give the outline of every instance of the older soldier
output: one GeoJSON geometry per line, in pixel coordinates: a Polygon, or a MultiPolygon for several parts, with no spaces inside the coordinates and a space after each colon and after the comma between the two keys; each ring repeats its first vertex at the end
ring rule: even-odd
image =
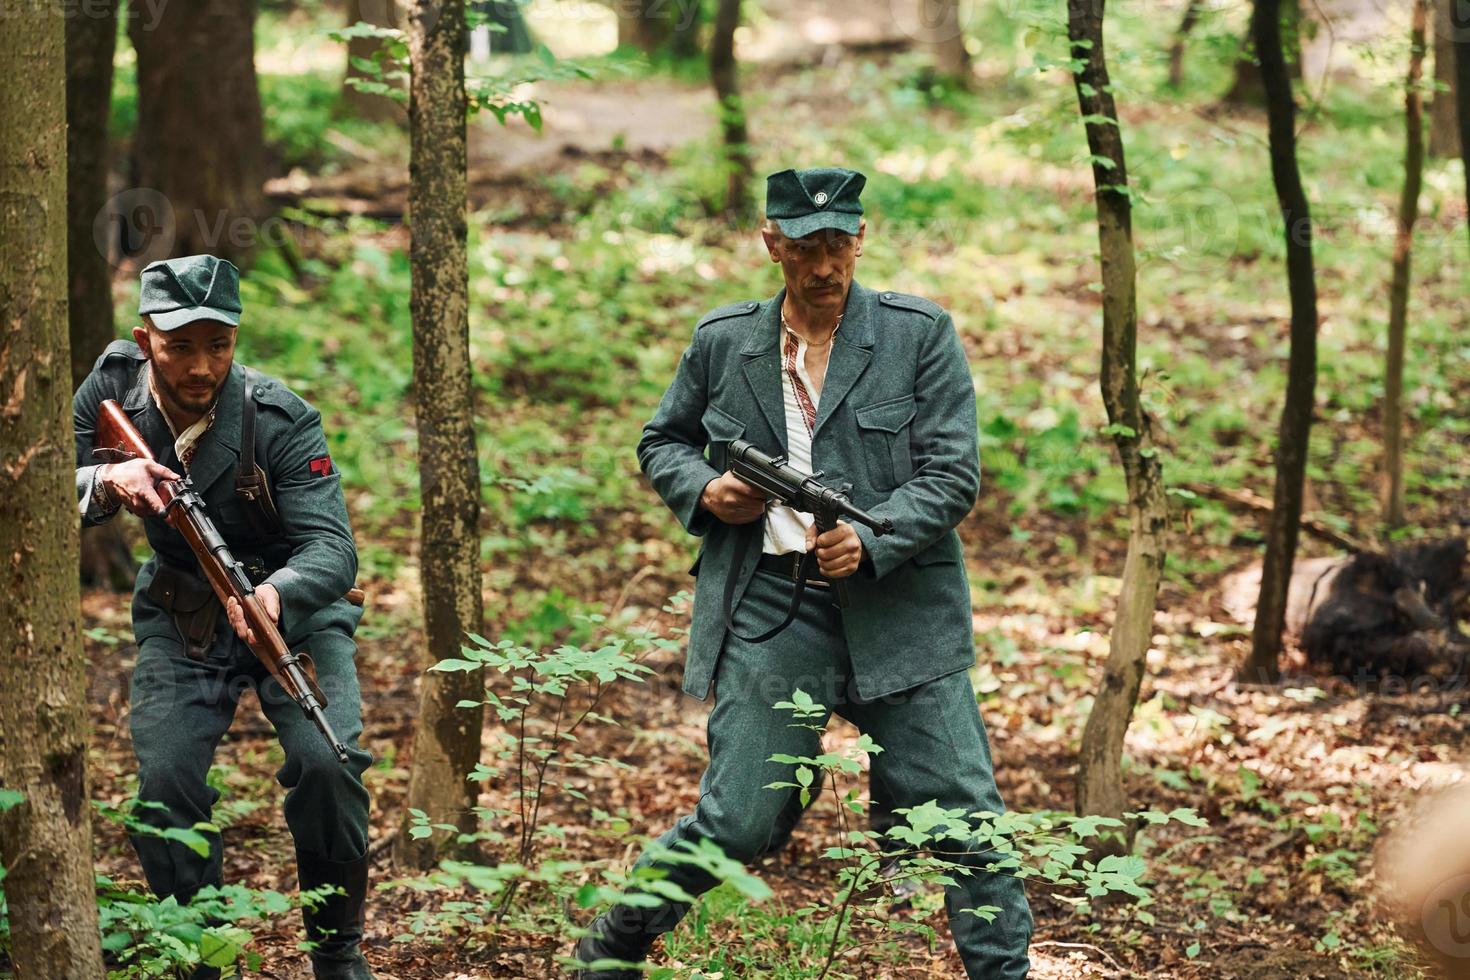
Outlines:
{"type": "MultiPolygon", "coordinates": [[[[986,736],[967,674],[975,659],[970,595],[956,526],[974,505],[979,480],[974,385],[950,315],[928,299],[870,290],[853,280],[865,233],[860,194],[866,178],[848,169],[827,168],[776,173],[768,179],[764,243],[786,286],[774,298],[728,305],[704,315],[638,448],[639,461],[656,491],[692,534],[703,536],[683,689],[698,699],[717,693],[708,722],[709,760],[698,805],[659,839],[665,847],[707,839],[746,863],[765,850],[789,796],[766,785],[791,779],[790,766],[768,761],[773,754],[815,756],[817,735],[772,706],[801,688],[829,710],[838,710],[886,750],[871,760],[889,805],[909,808],[929,801],[970,812],[1002,811],[986,736]],[[810,516],[771,503],[726,470],[726,449],[742,439],[806,472],[821,471],[827,485],[852,484],[852,502],[898,529],[885,537],[844,523],[818,536],[810,516]],[[748,639],[781,623],[795,589],[806,589],[795,621],[764,643],[748,639]],[[851,606],[840,611],[829,600],[831,580],[847,579],[851,606]],[[801,555],[815,551],[816,572],[801,555]]],[[[970,978],[1024,977],[1032,922],[1022,884],[1011,876],[979,870],[948,889],[946,899],[952,933],[970,978]],[[991,924],[963,910],[983,906],[1001,909],[991,924]]],[[[652,907],[616,906],[597,918],[575,951],[580,962],[643,960],[657,936],[673,928],[688,906],[662,901],[652,907]]],[[[705,872],[644,857],[693,895],[715,884],[705,872]]],[[[584,980],[620,980],[640,975],[628,969],[584,969],[584,980]]]]}
{"type": "MultiPolygon", "coordinates": [[[[241,309],[236,266],[211,255],[200,255],[152,263],[141,274],[140,316],[131,341],[116,341],[107,348],[74,397],[79,507],[84,525],[106,521],[123,506],[141,517],[154,554],[137,575],[132,614],[138,656],[131,687],[131,731],[139,768],[140,820],[160,830],[208,822],[219,793],[205,781],[216,747],[230,726],[244,685],[254,686],[286,754],[276,779],[286,788],[285,817],[294,839],[301,889],[333,887],[341,892],[305,914],[313,970],[318,980],[362,980],[372,975],[360,950],[367,882],[368,794],[360,779],[371,758],[356,742],[362,727],[353,635],[362,611],[344,598],[354,581],[357,557],[338,474],[329,456],[318,412],[282,384],[233,361],[241,309]],[[240,639],[247,627],[236,603],[222,610],[184,539],[163,520],[157,483],[186,473],[234,555],[245,565],[259,596],[293,650],[309,648],[328,705],[326,717],[348,747],[350,764],[340,764],[323,738],[240,639]],[[100,404],[115,399],[148,443],[156,459],[98,464],[91,450],[100,404]]],[[[208,857],[158,835],[136,834],[131,838],[150,886],[158,895],[188,902],[202,888],[223,883],[220,835],[210,832],[208,857]]],[[[201,965],[195,978],[219,977],[219,970],[201,965]]]]}

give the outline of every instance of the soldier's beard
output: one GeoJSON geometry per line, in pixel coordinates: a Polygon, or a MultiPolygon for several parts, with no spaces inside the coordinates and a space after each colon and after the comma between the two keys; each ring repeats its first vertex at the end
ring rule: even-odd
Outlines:
{"type": "Polygon", "coordinates": [[[153,370],[153,381],[166,402],[172,410],[171,414],[184,414],[196,416],[202,416],[208,412],[214,404],[228,376],[228,372],[205,396],[192,395],[174,386],[160,371],[153,370]]]}

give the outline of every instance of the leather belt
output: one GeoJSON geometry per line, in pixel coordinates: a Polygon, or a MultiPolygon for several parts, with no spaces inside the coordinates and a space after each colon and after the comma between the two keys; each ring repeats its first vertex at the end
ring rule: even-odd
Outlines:
{"type": "MultiPolygon", "coordinates": [[[[790,552],[781,555],[763,553],[758,560],[757,569],[777,574],[789,580],[795,580],[798,576],[804,552],[790,552]]],[[[804,584],[808,587],[827,589],[831,588],[831,580],[821,575],[806,577],[804,584]]]]}

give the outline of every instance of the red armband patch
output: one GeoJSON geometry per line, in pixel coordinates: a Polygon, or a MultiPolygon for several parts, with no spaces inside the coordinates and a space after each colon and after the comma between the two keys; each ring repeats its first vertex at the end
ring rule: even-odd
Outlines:
{"type": "Polygon", "coordinates": [[[310,460],[309,469],[315,474],[319,476],[324,477],[331,475],[333,471],[333,466],[329,456],[326,455],[310,460]]]}

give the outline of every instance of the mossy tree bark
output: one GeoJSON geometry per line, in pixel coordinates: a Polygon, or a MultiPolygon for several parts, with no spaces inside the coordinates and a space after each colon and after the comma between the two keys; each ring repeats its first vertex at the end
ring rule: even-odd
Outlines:
{"type": "Polygon", "coordinates": [[[1288,287],[1291,305],[1290,346],[1285,402],[1278,433],[1275,488],[1250,654],[1238,677],[1242,682],[1268,684],[1279,680],[1279,663],[1285,619],[1287,594],[1299,533],[1316,382],[1317,299],[1313,263],[1311,217],[1296,157],[1295,108],[1291,77],[1286,64],[1281,37],[1281,0],[1256,0],[1251,26],[1267,96],[1269,148],[1273,181],[1284,226],[1288,287]]]}
{"type": "Polygon", "coordinates": [[[138,121],[134,154],[140,187],[160,193],[172,208],[172,242],[168,255],[211,253],[245,265],[266,232],[263,225],[269,213],[262,185],[266,175],[262,111],[253,59],[254,0],[193,0],[162,5],[156,18],[129,17],[130,37],[137,53],[138,121]]]}
{"type": "MultiPolygon", "coordinates": [[[[418,436],[422,518],[420,561],[426,636],[423,666],[459,656],[466,632],[482,630],[483,602],[480,562],[480,477],[476,445],[468,322],[466,124],[463,0],[415,0],[407,11],[410,58],[410,192],[413,346],[413,387],[418,436]]],[[[449,823],[471,832],[475,823],[476,784],[467,779],[480,757],[483,710],[455,707],[462,700],[480,701],[484,695],[478,673],[425,671],[421,683],[407,806],[425,812],[436,823],[449,823]]],[[[451,840],[443,830],[428,838],[412,839],[406,819],[395,848],[398,861],[419,868],[432,867],[451,840]]]]}
{"type": "Polygon", "coordinates": [[[9,19],[0,35],[0,69],[13,83],[0,103],[0,400],[0,555],[4,555],[0,616],[0,788],[23,795],[22,801],[0,813],[0,863],[4,866],[11,960],[18,976],[99,979],[104,976],[94,885],[88,780],[86,694],[77,576],[78,522],[75,508],[70,359],[67,310],[66,87],[64,14],[58,8],[9,19]]]}
{"type": "Polygon", "coordinates": [[[1406,144],[1404,183],[1401,196],[1393,257],[1383,413],[1384,462],[1381,489],[1385,523],[1392,528],[1404,524],[1403,413],[1403,379],[1414,226],[1418,217],[1425,151],[1422,81],[1430,0],[1413,0],[1410,55],[1405,96],[1406,144]]]}
{"type": "Polygon", "coordinates": [[[1122,135],[1108,72],[1104,42],[1104,0],[1068,0],[1068,25],[1077,95],[1093,163],[1103,291],[1103,324],[1100,387],[1127,487],[1130,536],[1108,658],[1101,683],[1083,732],[1076,782],[1078,812],[1119,818],[1128,808],[1121,767],[1124,740],[1141,685],[1152,634],[1158,587],[1165,561],[1168,514],[1160,463],[1150,433],[1151,422],[1141,403],[1136,368],[1137,310],[1135,257],[1131,221],[1131,200],[1122,135]]]}

